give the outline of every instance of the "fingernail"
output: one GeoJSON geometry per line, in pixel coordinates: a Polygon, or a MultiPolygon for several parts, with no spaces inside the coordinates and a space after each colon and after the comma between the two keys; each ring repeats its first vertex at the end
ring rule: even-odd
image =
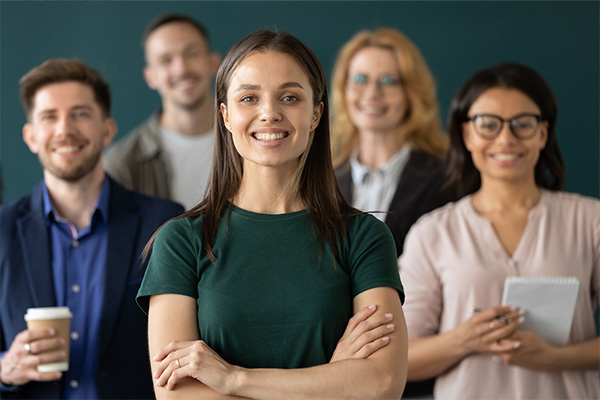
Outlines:
{"type": "Polygon", "coordinates": [[[388,341],[389,343],[389,337],[384,337],[383,336],[382,341],[387,343],[388,341]]]}
{"type": "Polygon", "coordinates": [[[494,322],[490,322],[489,324],[489,328],[491,329],[494,328],[494,322]]]}
{"type": "Polygon", "coordinates": [[[394,327],[394,325],[392,324],[390,324],[386,326],[388,329],[393,329],[394,327]]]}
{"type": "Polygon", "coordinates": [[[523,316],[521,315],[525,315],[526,311],[524,309],[520,309],[519,314],[519,315],[523,316]]]}
{"type": "Polygon", "coordinates": [[[518,321],[521,325],[524,321],[525,319],[525,318],[524,316],[521,316],[518,321]]]}
{"type": "Polygon", "coordinates": [[[368,308],[372,310],[376,308],[376,305],[373,304],[373,305],[368,306],[368,308]]]}
{"type": "Polygon", "coordinates": [[[513,349],[515,349],[519,348],[521,344],[519,343],[521,342],[517,342],[513,345],[513,349]]]}
{"type": "Polygon", "coordinates": [[[153,361],[157,361],[157,357],[159,356],[155,355],[153,358],[153,361]]]}
{"type": "Polygon", "coordinates": [[[390,313],[386,313],[385,316],[386,318],[390,319],[394,316],[390,313]]]}

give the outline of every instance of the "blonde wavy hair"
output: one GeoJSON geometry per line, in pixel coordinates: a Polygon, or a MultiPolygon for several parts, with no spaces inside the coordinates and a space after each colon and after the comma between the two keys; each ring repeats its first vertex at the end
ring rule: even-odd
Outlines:
{"type": "Polygon", "coordinates": [[[351,120],[345,98],[345,90],[348,77],[349,64],[357,52],[366,47],[376,47],[391,50],[397,57],[403,88],[407,102],[407,113],[395,132],[399,142],[441,157],[445,157],[448,149],[448,137],[442,129],[438,113],[438,104],[434,79],[420,51],[405,35],[393,28],[382,28],[372,31],[361,31],[342,47],[338,55],[334,68],[332,80],[332,148],[334,165],[338,166],[345,161],[358,144],[358,130],[351,120]]]}

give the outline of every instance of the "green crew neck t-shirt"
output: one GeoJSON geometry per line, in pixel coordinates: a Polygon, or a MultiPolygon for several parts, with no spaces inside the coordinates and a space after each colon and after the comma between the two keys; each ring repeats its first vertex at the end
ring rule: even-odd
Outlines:
{"type": "Polygon", "coordinates": [[[274,215],[253,213],[230,205],[231,215],[226,206],[213,248],[217,260],[213,264],[201,247],[202,217],[184,218],[171,221],[162,228],[157,236],[146,272],[137,297],[138,304],[147,313],[149,296],[166,293],[185,295],[197,299],[197,313],[200,338],[229,363],[248,368],[302,368],[328,363],[353,313],[352,303],[355,296],[366,290],[377,287],[391,287],[397,289],[403,302],[404,295],[397,268],[394,240],[387,227],[373,216],[364,214],[352,217],[348,224],[346,239],[334,265],[329,245],[325,243],[319,261],[319,243],[313,231],[308,213],[304,211],[274,215]]]}

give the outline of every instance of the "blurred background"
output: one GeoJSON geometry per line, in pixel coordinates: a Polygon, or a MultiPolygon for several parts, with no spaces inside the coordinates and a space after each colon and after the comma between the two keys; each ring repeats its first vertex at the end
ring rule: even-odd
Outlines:
{"type": "Polygon", "coordinates": [[[441,117],[444,122],[451,98],[465,79],[478,69],[498,62],[511,61],[522,63],[539,71],[554,90],[559,106],[557,132],[567,169],[567,190],[600,198],[600,1],[461,1],[181,1],[1,1],[0,6],[0,165],[2,173],[2,201],[7,202],[27,193],[42,177],[41,166],[22,141],[22,129],[25,119],[19,99],[19,78],[48,58],[78,58],[99,71],[111,86],[113,101],[112,114],[119,126],[119,136],[124,135],[161,105],[158,95],[147,87],[142,76],[144,61],[140,37],[148,22],[162,13],[175,12],[188,14],[207,27],[213,48],[224,56],[234,43],[251,32],[266,27],[290,32],[306,43],[320,59],[329,79],[338,49],[359,30],[388,26],[399,29],[419,47],[436,78],[441,117]]]}

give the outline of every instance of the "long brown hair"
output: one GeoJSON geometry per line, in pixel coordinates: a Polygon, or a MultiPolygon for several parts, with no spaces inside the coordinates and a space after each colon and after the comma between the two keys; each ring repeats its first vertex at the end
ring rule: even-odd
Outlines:
{"type": "Polygon", "coordinates": [[[350,63],[353,57],[361,50],[368,47],[376,47],[392,51],[397,59],[403,87],[407,102],[407,113],[396,130],[395,134],[400,143],[409,143],[412,147],[445,158],[448,147],[448,136],[443,132],[438,112],[438,104],[434,79],[419,49],[403,33],[391,28],[381,28],[373,31],[361,31],[351,38],[340,50],[334,68],[332,82],[333,122],[332,127],[334,158],[334,164],[338,165],[344,162],[358,145],[358,130],[351,120],[345,98],[345,91],[350,63]]]}
{"type": "MultiPolygon", "coordinates": [[[[296,38],[288,33],[269,30],[261,30],[251,34],[232,47],[220,67],[216,77],[216,99],[215,110],[219,109],[221,104],[227,104],[227,92],[232,76],[245,58],[252,53],[269,52],[277,52],[290,55],[307,74],[312,88],[314,105],[323,104],[322,116],[305,152],[301,157],[295,180],[296,191],[305,205],[322,248],[326,240],[329,244],[335,260],[338,247],[343,241],[347,219],[358,212],[346,202],[340,192],[335,177],[331,157],[328,98],[325,74],[317,58],[309,48],[296,38]]],[[[221,113],[216,114],[216,134],[211,174],[205,198],[195,207],[176,218],[202,217],[202,248],[214,263],[216,258],[212,248],[227,202],[235,196],[239,190],[243,173],[243,160],[235,148],[230,132],[226,128],[221,113]]],[[[143,256],[148,256],[154,241],[156,232],[144,249],[143,256]]]]}

